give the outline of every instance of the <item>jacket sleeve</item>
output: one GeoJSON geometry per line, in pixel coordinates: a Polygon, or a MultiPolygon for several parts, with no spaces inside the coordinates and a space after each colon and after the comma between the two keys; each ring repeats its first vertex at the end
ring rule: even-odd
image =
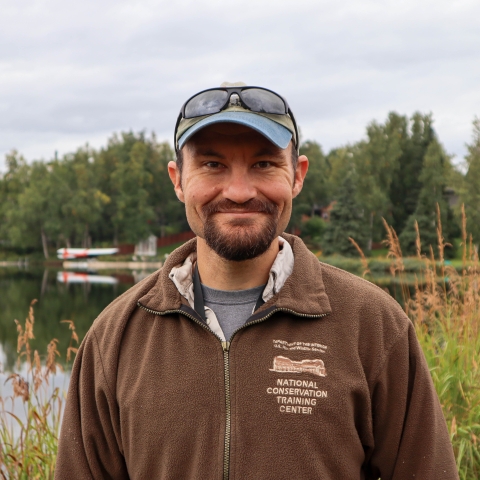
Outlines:
{"type": "Polygon", "coordinates": [[[369,478],[382,478],[382,480],[403,480],[409,478],[415,478],[425,480],[447,480],[458,479],[458,473],[446,424],[438,397],[423,353],[417,339],[413,325],[410,321],[408,329],[394,344],[388,353],[384,364],[377,376],[372,394],[373,429],[375,446],[369,464],[369,478]]]}
{"type": "Polygon", "coordinates": [[[58,452],[55,475],[56,480],[86,479],[103,480],[113,479],[117,480],[128,479],[128,474],[121,448],[119,410],[111,384],[107,383],[95,333],[92,327],[79,348],[72,371],[59,442],[58,452]]]}

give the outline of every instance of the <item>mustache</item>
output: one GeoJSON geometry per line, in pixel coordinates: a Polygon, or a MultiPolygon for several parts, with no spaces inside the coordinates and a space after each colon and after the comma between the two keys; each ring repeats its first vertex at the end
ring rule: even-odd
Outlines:
{"type": "Polygon", "coordinates": [[[237,203],[229,199],[223,199],[211,202],[202,207],[202,212],[206,218],[216,213],[227,212],[245,213],[248,212],[258,212],[273,215],[277,213],[278,207],[275,203],[268,201],[254,198],[242,203],[237,203]]]}

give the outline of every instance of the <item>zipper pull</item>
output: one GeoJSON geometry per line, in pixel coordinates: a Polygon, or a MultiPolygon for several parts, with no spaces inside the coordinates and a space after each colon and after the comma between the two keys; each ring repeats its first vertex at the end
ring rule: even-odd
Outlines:
{"type": "Polygon", "coordinates": [[[231,343],[227,341],[223,341],[221,342],[222,346],[224,352],[228,352],[229,350],[230,344],[231,343]]]}

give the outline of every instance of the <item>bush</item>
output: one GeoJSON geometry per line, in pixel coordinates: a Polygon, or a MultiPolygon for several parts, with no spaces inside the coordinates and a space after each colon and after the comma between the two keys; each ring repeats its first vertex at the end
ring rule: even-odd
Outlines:
{"type": "Polygon", "coordinates": [[[301,237],[310,243],[317,245],[321,244],[322,237],[325,231],[326,225],[325,221],[321,217],[313,216],[303,224],[301,230],[301,237]]]}

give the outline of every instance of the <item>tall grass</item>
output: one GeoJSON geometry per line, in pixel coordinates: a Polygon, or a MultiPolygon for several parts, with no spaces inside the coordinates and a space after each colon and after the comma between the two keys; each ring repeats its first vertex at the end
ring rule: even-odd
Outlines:
{"type": "MultiPolygon", "coordinates": [[[[474,480],[480,478],[480,296],[480,274],[478,250],[474,246],[471,236],[467,236],[467,221],[462,207],[462,232],[463,268],[461,273],[444,263],[444,250],[446,245],[443,238],[439,211],[437,205],[437,261],[432,247],[428,257],[421,255],[421,232],[417,229],[416,256],[425,263],[421,278],[416,278],[413,296],[405,282],[402,288],[404,308],[414,323],[420,344],[425,354],[448,427],[461,480],[474,480]]],[[[400,245],[394,230],[385,223],[387,231],[387,243],[392,264],[391,275],[403,277],[405,271],[400,245]]]]}
{"type": "MultiPolygon", "coordinates": [[[[48,344],[44,362],[36,349],[32,351],[30,343],[34,336],[34,306],[36,299],[31,304],[24,325],[15,320],[18,334],[17,345],[18,360],[15,373],[10,374],[5,383],[11,385],[12,395],[5,397],[0,395],[0,478],[14,480],[53,479],[54,473],[60,424],[64,403],[64,388],[53,386],[54,376],[63,368],[56,362],[59,355],[57,347],[58,340],[54,339],[48,344]]],[[[73,322],[66,320],[72,333],[67,353],[67,363],[76,351],[74,344],[79,343],[73,322]]]]}

